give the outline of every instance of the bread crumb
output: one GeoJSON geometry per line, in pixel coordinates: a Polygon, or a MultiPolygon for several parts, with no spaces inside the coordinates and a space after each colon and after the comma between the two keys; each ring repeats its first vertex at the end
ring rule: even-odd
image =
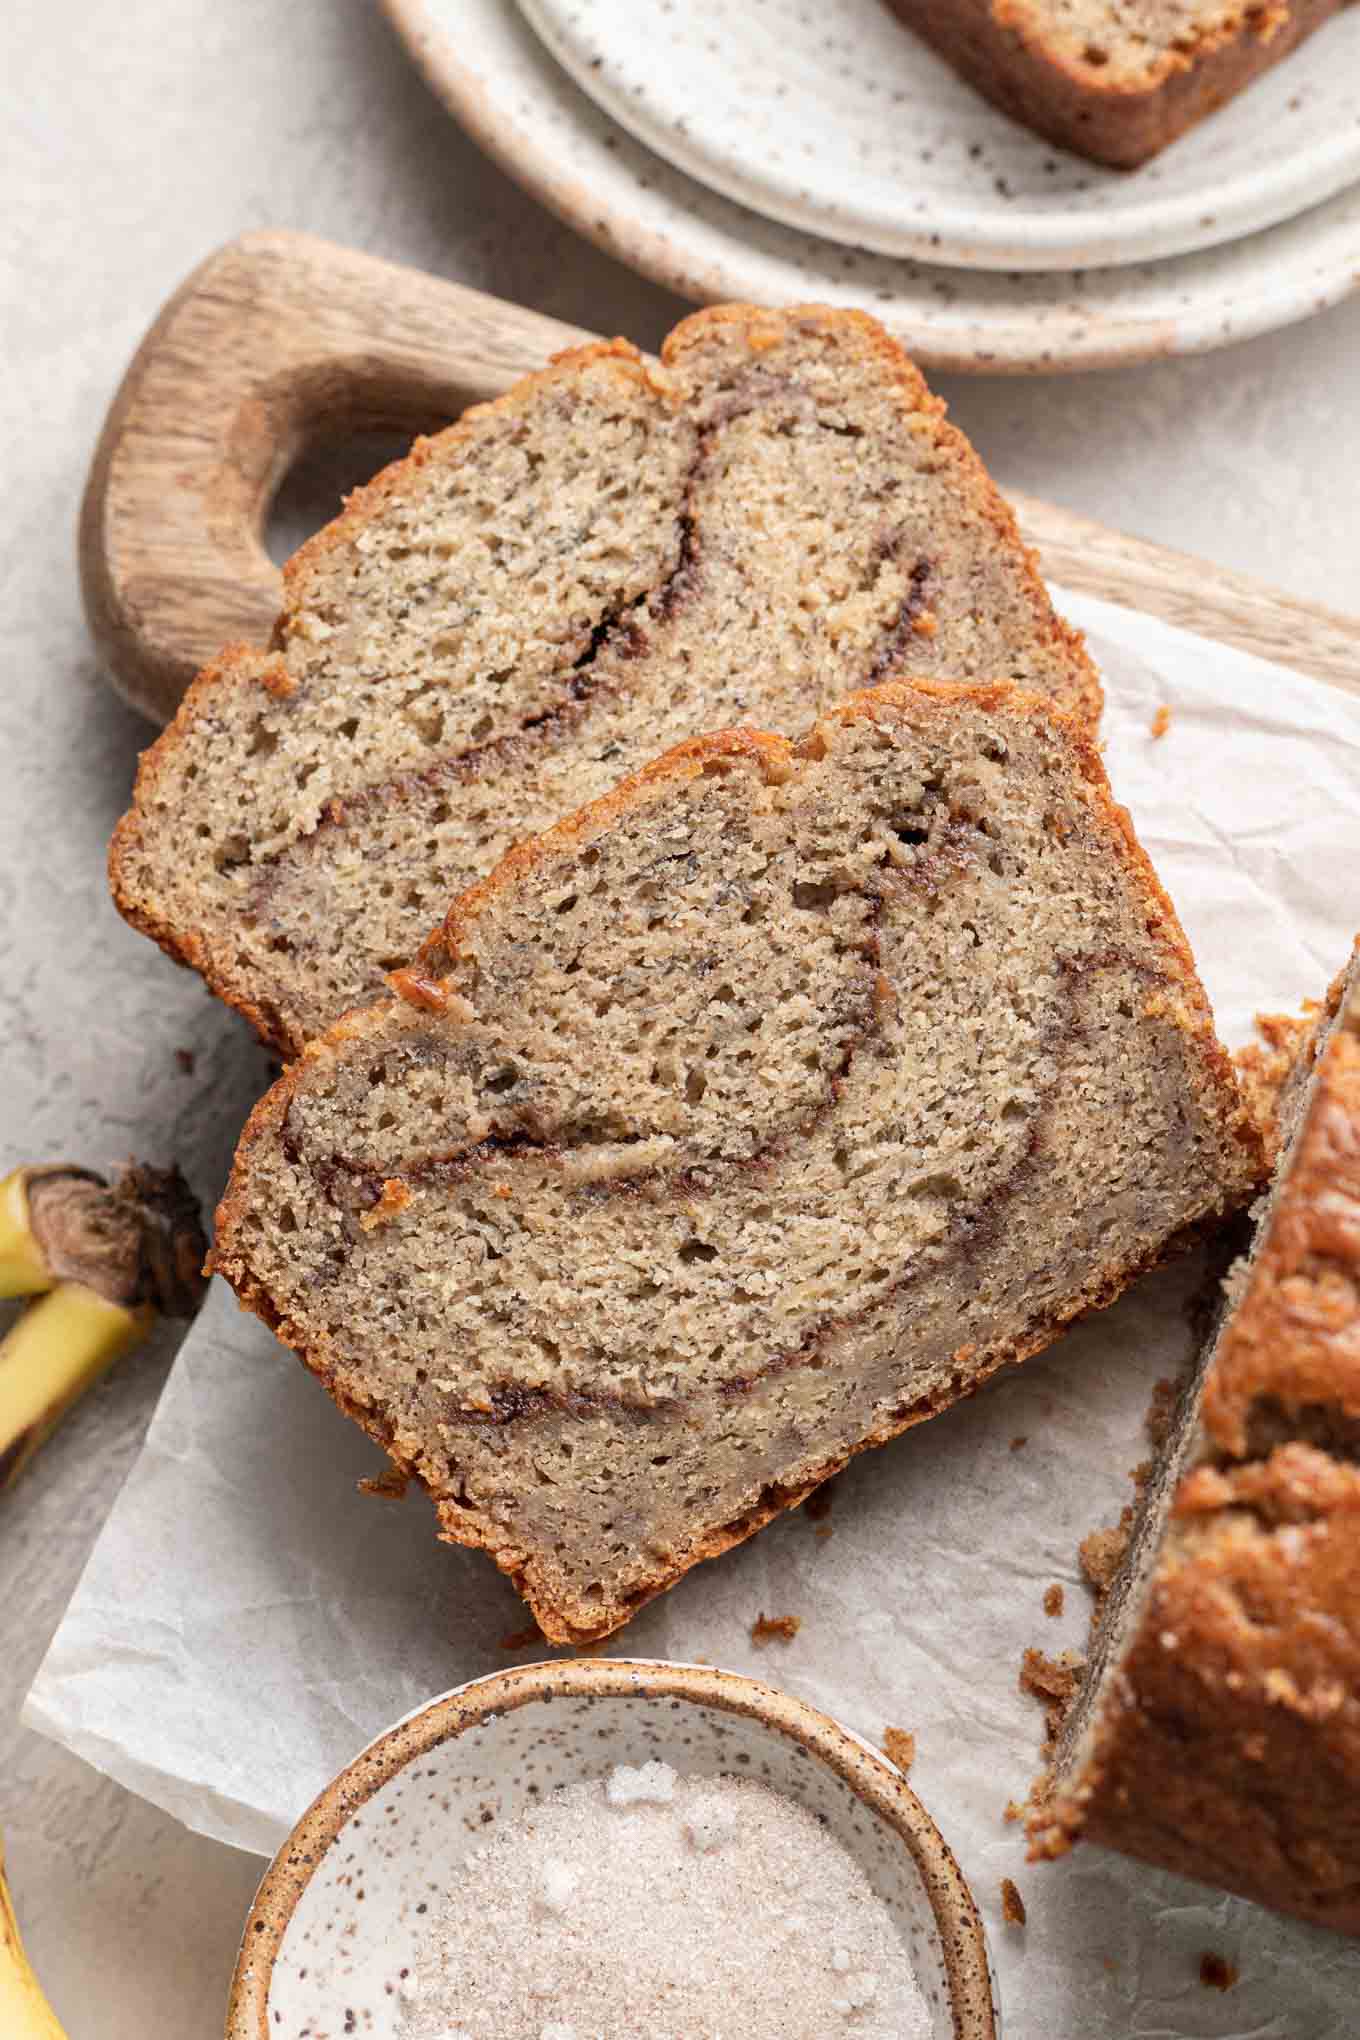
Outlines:
{"type": "Polygon", "coordinates": [[[1009,1449],[1012,1452],[1016,1452],[1022,1449],[1028,1443],[1027,1434],[1020,1434],[1013,1437],[1010,1442],[1009,1449]]]}
{"type": "Polygon", "coordinates": [[[911,627],[913,634],[928,638],[934,638],[938,631],[938,619],[935,613],[929,610],[922,610],[912,618],[911,627]]]}
{"type": "Polygon", "coordinates": [[[1008,1801],[1004,1810],[1004,1821],[1012,1824],[1021,1822],[1025,1817],[1025,1805],[1013,1799],[1008,1801]]]}
{"type": "Polygon", "coordinates": [[[1165,736],[1170,727],[1171,721],[1171,710],[1168,704],[1162,704],[1157,708],[1150,725],[1150,734],[1153,740],[1158,740],[1165,736]]]}
{"type": "Polygon", "coordinates": [[[1146,1435],[1156,1451],[1160,1451],[1169,1434],[1179,1395],[1179,1384],[1171,1377],[1161,1377],[1155,1382],[1145,1421],[1146,1435]]]}
{"type": "Polygon", "coordinates": [[[1240,1972],[1238,1967],[1213,1951],[1206,1951],[1200,1957],[1199,1978],[1202,1985],[1225,1992],[1233,1987],[1239,1979],[1240,1972]]]}
{"type": "Polygon", "coordinates": [[[286,700],[295,692],[298,684],[291,675],[284,660],[280,658],[274,658],[260,677],[262,685],[269,694],[280,700],[286,700]]]}
{"type": "Polygon", "coordinates": [[[1245,1106],[1265,1144],[1269,1159],[1274,1160],[1279,1141],[1278,1107],[1282,1089],[1299,1057],[1308,1052],[1316,1039],[1323,1010],[1321,1001],[1307,1000],[1299,1014],[1256,1013],[1254,1023],[1259,1040],[1245,1045],[1232,1057],[1245,1106]]]}
{"type": "Polygon", "coordinates": [[[1079,1562],[1084,1576],[1098,1598],[1103,1598],[1115,1577],[1127,1543],[1127,1530],[1122,1526],[1095,1529],[1083,1539],[1079,1547],[1079,1562]]]}
{"type": "Polygon", "coordinates": [[[761,1613],[750,1629],[751,1642],[759,1648],[772,1641],[790,1643],[796,1636],[801,1626],[801,1619],[790,1615],[768,1617],[761,1613]]]}
{"type": "Polygon", "coordinates": [[[1053,1583],[1046,1589],[1042,1602],[1044,1613],[1050,1617],[1060,1617],[1064,1610],[1064,1589],[1060,1583],[1053,1583]]]}
{"type": "Polygon", "coordinates": [[[914,1762],[916,1753],[916,1739],[914,1734],[889,1725],[883,1732],[882,1747],[889,1760],[905,1775],[909,1772],[914,1762]]]}
{"type": "Polygon", "coordinates": [[[1067,1712],[1076,1694],[1086,1661],[1076,1653],[1064,1650],[1057,1658],[1050,1658],[1041,1650],[1031,1647],[1024,1651],[1019,1683],[1022,1689],[1046,1704],[1046,1745],[1051,1748],[1057,1739],[1067,1712]]]}
{"type": "Polygon", "coordinates": [[[412,1477],[397,1467],[388,1467],[379,1473],[359,1480],[357,1484],[360,1493],[376,1498],[400,1500],[405,1497],[412,1477]]]}
{"type": "Polygon", "coordinates": [[[195,1067],[195,1055],[192,1050],[182,1047],[177,1047],[174,1052],[176,1062],[181,1072],[186,1075],[192,1075],[195,1067]]]}
{"type": "Polygon", "coordinates": [[[1008,1925],[1022,1927],[1026,1924],[1027,1914],[1023,1900],[1015,1883],[1009,1878],[1004,1878],[1001,1882],[1002,1912],[1003,1920],[1008,1925]]]}
{"type": "Polygon", "coordinates": [[[1024,1653],[1020,1683],[1023,1689],[1041,1698],[1066,1702],[1074,1696],[1084,1661],[1075,1653],[1066,1650],[1056,1658],[1050,1658],[1041,1650],[1030,1646],[1024,1653]]]}
{"type": "Polygon", "coordinates": [[[507,1651],[516,1651],[542,1641],[541,1632],[536,1624],[510,1632],[500,1640],[500,1649],[507,1651]]]}
{"type": "Polygon", "coordinates": [[[384,1180],[380,1196],[371,1208],[359,1216],[360,1229],[368,1233],[389,1222],[412,1202],[412,1194],[408,1185],[399,1177],[384,1180]]]}

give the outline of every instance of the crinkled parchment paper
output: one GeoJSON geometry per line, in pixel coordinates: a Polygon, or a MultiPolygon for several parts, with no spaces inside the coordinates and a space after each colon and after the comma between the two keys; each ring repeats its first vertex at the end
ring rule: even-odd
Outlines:
{"type": "MultiPolygon", "coordinates": [[[[1090,1848],[1059,1865],[1028,1868],[1004,1803],[1024,1793],[1039,1756],[1040,1710],[1016,1685],[1022,1648],[1080,1645],[1089,1607],[1075,1565],[1079,1539],[1125,1504],[1153,1382],[1180,1369],[1191,1348],[1186,1312],[1203,1269],[1191,1262],[1164,1272],[968,1403],[861,1460],[836,1482],[832,1512],[820,1525],[797,1511],[721,1562],[701,1567],[605,1647],[623,1655],[708,1659],[788,1687],[876,1741],[890,1723],[917,1735],[913,1782],[950,1840],[989,1920],[1009,2033],[1021,2040],[1140,2040],[1187,2035],[1256,2040],[1337,2040],[1360,2033],[1360,1948],[1090,1848]],[[759,1613],[801,1617],[794,1642],[754,1648],[749,1629],[759,1613]],[[1197,1972],[1207,1950],[1241,1969],[1233,1990],[1207,1990],[1197,1972]],[[1014,1876],[1029,1910],[1025,1930],[1001,1924],[999,1884],[1014,1876]],[[1066,1587],[1065,1614],[1047,1618],[1041,1600],[1052,1581],[1066,1587]]],[[[219,1282],[181,1352],[142,1453],[104,1531],[28,1701],[26,1720],[204,1833],[270,1853],[317,1790],[376,1732],[429,1695],[544,1649],[505,1646],[527,1621],[520,1602],[482,1555],[436,1545],[425,1501],[372,1499],[356,1489],[381,1457],[219,1282]]],[[[1246,1039],[1255,1010],[1294,1006],[1330,981],[1360,920],[1360,700],[1106,604],[1065,596],[1062,609],[1089,630],[1109,687],[1107,759],[1112,778],[1183,917],[1227,1040],[1246,1039]],[[1163,703],[1172,717],[1160,740],[1150,730],[1163,703]]]]}

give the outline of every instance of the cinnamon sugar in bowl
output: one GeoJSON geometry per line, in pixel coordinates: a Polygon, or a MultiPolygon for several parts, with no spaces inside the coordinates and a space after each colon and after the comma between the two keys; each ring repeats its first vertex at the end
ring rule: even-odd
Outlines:
{"type": "Polygon", "coordinates": [[[318,1798],[275,1858],[248,1918],[228,2010],[227,2040],[413,2040],[532,2034],[534,2040],[606,2040],[631,2030],[654,2040],[719,2040],[760,2032],[762,2009],[784,2001],[782,2032],[843,2031],[848,2040],[996,2040],[1001,2029],[982,1927],[957,1865],[926,1811],[891,1764],[825,1715],[756,1681],[705,1667],[614,1659],[583,1659],[507,1669],[433,1701],[373,1742],[318,1798]],[[638,2003],[631,2009],[616,1994],[635,1980],[638,2003]]]}

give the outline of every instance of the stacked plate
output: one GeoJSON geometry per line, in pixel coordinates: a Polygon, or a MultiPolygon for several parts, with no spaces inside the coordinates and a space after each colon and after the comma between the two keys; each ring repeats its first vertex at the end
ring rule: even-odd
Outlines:
{"type": "Polygon", "coordinates": [[[1305,317],[1360,287],[1360,7],[1346,8],[1288,59],[1140,171],[1109,171],[1053,148],[987,105],[893,17],[881,0],[383,0],[431,81],[469,131],[534,195],[622,259],[693,300],[817,301],[868,306],[927,364],[938,368],[1030,371],[1098,367],[1209,348],[1305,317]]]}

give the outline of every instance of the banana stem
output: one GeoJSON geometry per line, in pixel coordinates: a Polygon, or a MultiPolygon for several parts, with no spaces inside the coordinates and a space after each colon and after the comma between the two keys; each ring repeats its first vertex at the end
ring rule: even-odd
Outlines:
{"type": "Polygon", "coordinates": [[[0,1345],[0,1490],[11,1487],[78,1397],[101,1376],[114,1361],[144,1336],[156,1313],[149,1305],[112,1302],[78,1281],[62,1281],[25,1309],[0,1345]]]}
{"type": "Polygon", "coordinates": [[[0,1836],[0,2031],[7,2040],[65,2040],[65,2035],[35,1976],[25,1952],[5,1872],[3,1840],[0,1836]]]}

